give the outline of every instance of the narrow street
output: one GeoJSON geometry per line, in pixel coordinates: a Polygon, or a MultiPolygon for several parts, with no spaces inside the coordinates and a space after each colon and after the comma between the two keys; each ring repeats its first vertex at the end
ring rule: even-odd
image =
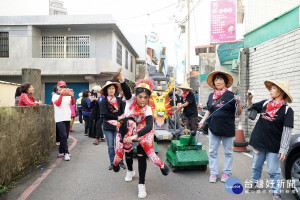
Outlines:
{"type": "MultiPolygon", "coordinates": [[[[137,190],[138,180],[137,161],[134,159],[134,168],[136,175],[132,182],[125,182],[124,178],[126,174],[126,170],[122,170],[118,173],[107,170],[108,164],[109,166],[106,141],[97,146],[92,144],[93,139],[83,136],[83,125],[77,123],[73,126],[76,132],[71,134],[71,138],[69,138],[69,145],[73,145],[71,161],[69,162],[56,158],[56,151],[51,152],[51,160],[48,166],[41,166],[45,169],[33,172],[22,178],[19,184],[10,192],[0,198],[8,200],[23,199],[28,196],[27,200],[37,200],[41,199],[46,200],[56,199],[73,200],[86,199],[90,200],[103,199],[112,200],[125,199],[137,199],[137,190]],[[53,170],[47,175],[47,170],[53,166],[53,170]],[[42,181],[38,180],[40,177],[44,178],[42,181]]],[[[227,199],[272,200],[271,194],[246,194],[244,189],[243,194],[237,195],[230,194],[225,191],[223,183],[219,181],[215,184],[208,183],[209,173],[209,169],[205,172],[194,170],[190,170],[180,171],[175,173],[171,172],[167,177],[162,176],[159,168],[148,160],[148,165],[146,177],[146,187],[148,195],[145,199],[168,200],[177,199],[181,200],[200,199],[227,199]]],[[[234,163],[233,176],[239,178],[244,186],[244,181],[249,180],[251,175],[252,158],[245,154],[241,153],[234,153],[234,163]]],[[[165,155],[169,142],[159,142],[159,156],[165,161],[165,155]]],[[[208,137],[201,135],[199,141],[203,142],[204,149],[208,150],[208,137]]],[[[295,198],[290,194],[283,194],[282,200],[294,200],[295,198]]],[[[220,160],[220,166],[223,166],[223,156],[219,156],[220,160]]],[[[268,177],[264,166],[263,179],[268,177]]],[[[219,151],[219,155],[223,155],[222,146],[219,151]]]]}

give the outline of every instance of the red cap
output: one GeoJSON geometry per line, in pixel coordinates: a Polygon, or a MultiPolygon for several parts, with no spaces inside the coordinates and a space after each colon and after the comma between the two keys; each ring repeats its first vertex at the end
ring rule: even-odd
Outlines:
{"type": "Polygon", "coordinates": [[[61,82],[60,80],[57,84],[57,86],[66,86],[66,83],[65,82],[61,80],[61,82]]]}

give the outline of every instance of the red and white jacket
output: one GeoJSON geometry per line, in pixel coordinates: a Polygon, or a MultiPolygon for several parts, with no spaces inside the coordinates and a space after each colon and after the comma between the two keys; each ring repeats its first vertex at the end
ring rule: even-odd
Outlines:
{"type": "Polygon", "coordinates": [[[33,106],[40,105],[34,101],[34,97],[31,94],[27,93],[22,93],[20,97],[19,104],[17,105],[22,106],[33,106]]]}
{"type": "Polygon", "coordinates": [[[54,107],[54,112],[55,122],[70,121],[71,119],[71,110],[70,105],[75,105],[75,101],[74,96],[63,96],[62,94],[56,93],[52,95],[52,100],[54,107]]]}

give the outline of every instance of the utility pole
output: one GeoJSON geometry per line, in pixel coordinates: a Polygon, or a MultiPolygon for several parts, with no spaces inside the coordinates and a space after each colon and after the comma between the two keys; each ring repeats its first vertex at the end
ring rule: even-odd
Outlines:
{"type": "Polygon", "coordinates": [[[187,76],[191,75],[190,74],[190,0],[186,0],[187,8],[187,16],[186,27],[187,25],[186,31],[187,47],[186,54],[185,71],[185,76],[184,80],[187,81],[187,76]]]}

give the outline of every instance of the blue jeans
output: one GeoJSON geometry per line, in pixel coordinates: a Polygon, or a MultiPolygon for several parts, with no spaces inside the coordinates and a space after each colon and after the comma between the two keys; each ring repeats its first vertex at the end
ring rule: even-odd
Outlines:
{"type": "Polygon", "coordinates": [[[208,130],[209,136],[209,160],[210,174],[218,176],[219,172],[218,155],[218,149],[220,145],[221,140],[222,141],[225,155],[224,166],[222,173],[223,174],[231,175],[232,174],[233,160],[233,143],[234,137],[226,137],[213,135],[209,128],[208,130]]]}
{"type": "MultiPolygon", "coordinates": [[[[115,151],[116,139],[117,132],[112,130],[103,129],[103,133],[104,133],[106,138],[108,147],[108,152],[111,165],[112,164],[113,164],[114,159],[115,155],[115,151]]],[[[122,159],[120,163],[123,163],[123,161],[122,159]]]]}
{"type": "Polygon", "coordinates": [[[265,159],[267,163],[267,171],[270,177],[270,182],[269,187],[272,188],[273,193],[277,193],[280,194],[281,190],[281,175],[279,166],[280,162],[278,155],[278,153],[274,153],[262,150],[254,149],[253,150],[253,156],[252,177],[252,182],[257,182],[261,177],[262,169],[265,159]]]}

